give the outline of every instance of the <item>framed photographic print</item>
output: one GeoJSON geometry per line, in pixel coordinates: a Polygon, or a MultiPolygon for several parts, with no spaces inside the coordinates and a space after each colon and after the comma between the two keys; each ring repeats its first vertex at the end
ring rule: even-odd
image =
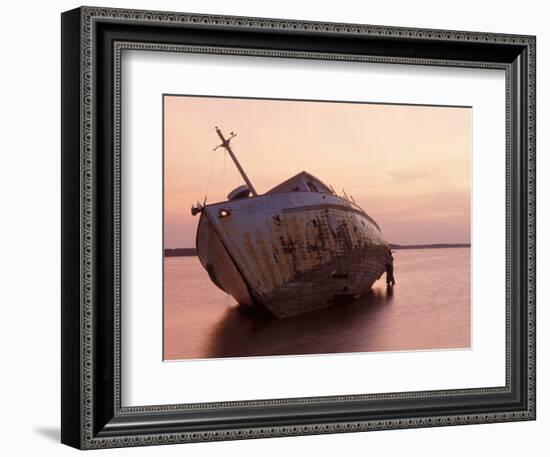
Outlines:
{"type": "Polygon", "coordinates": [[[62,14],[62,443],[83,449],[466,424],[535,419],[535,37],[527,36],[82,7],[62,14]]]}

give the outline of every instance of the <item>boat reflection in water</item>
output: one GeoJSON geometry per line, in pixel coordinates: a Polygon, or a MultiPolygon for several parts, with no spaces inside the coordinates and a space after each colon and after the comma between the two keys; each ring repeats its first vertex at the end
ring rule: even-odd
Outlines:
{"type": "Polygon", "coordinates": [[[378,312],[383,312],[384,306],[389,305],[393,296],[385,288],[373,290],[353,301],[277,320],[251,318],[236,307],[228,308],[220,320],[215,324],[210,337],[210,342],[207,352],[211,358],[241,356],[258,356],[354,352],[364,350],[364,327],[376,322],[378,312]]]}

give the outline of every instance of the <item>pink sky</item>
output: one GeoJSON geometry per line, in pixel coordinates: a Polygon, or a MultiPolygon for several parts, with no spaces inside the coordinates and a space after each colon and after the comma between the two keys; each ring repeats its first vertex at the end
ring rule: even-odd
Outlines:
{"type": "Polygon", "coordinates": [[[208,202],[224,201],[228,193],[243,182],[234,165],[223,149],[211,150],[220,142],[213,128],[218,125],[224,133],[237,132],[231,146],[256,189],[261,194],[302,170],[306,170],[334,188],[340,195],[343,188],[372,217],[378,222],[387,240],[396,244],[470,243],[471,117],[471,108],[289,101],[176,96],[164,96],[165,182],[165,248],[194,247],[197,218],[190,215],[191,204],[203,200],[208,186],[208,202]]]}

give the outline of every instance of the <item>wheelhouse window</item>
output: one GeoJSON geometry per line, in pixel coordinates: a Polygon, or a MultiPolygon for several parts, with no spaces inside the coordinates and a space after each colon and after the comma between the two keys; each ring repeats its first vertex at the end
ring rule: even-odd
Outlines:
{"type": "Polygon", "coordinates": [[[320,192],[317,186],[311,181],[307,181],[307,185],[310,191],[313,192],[320,192]]]}

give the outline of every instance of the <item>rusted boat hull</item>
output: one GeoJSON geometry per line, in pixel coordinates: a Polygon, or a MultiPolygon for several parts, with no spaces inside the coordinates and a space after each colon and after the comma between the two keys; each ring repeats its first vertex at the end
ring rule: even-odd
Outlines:
{"type": "Polygon", "coordinates": [[[208,205],[203,208],[197,231],[197,250],[200,261],[214,283],[244,305],[263,309],[278,317],[290,316],[355,298],[366,293],[385,270],[391,252],[376,223],[361,209],[347,200],[335,195],[315,192],[290,192],[271,194],[208,205]]]}

